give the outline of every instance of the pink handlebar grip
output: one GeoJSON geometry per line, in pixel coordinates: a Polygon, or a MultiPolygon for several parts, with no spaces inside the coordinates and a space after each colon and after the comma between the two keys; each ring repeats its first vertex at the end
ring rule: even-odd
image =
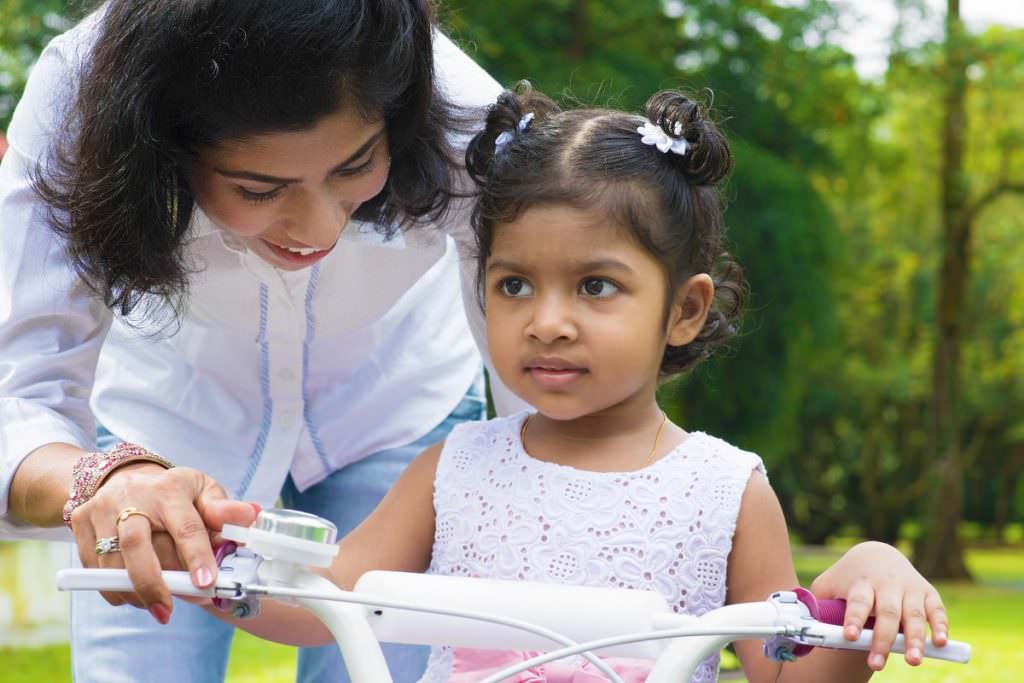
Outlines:
{"type": "MultiPolygon", "coordinates": [[[[817,600],[810,591],[798,587],[793,590],[797,597],[807,608],[811,617],[823,623],[838,626],[843,626],[845,622],[846,600],[842,599],[829,599],[817,600]]],[[[793,648],[794,656],[803,656],[812,650],[813,646],[800,644],[793,648]]],[[[873,629],[875,618],[869,617],[865,622],[863,629],[873,629]]],[[[902,633],[902,623],[899,628],[899,632],[902,633]]]]}
{"type": "MultiPolygon", "coordinates": [[[[810,591],[797,587],[794,591],[799,599],[807,608],[813,618],[824,623],[840,626],[844,624],[846,601],[842,599],[829,599],[817,600],[810,591]]],[[[874,617],[868,617],[863,628],[872,629],[875,621],[874,617]]],[[[898,632],[903,633],[902,623],[898,632]]]]}

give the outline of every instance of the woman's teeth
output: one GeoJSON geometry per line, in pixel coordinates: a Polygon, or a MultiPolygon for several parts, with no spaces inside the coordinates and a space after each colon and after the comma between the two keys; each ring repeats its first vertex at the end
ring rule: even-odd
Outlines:
{"type": "Polygon", "coordinates": [[[308,256],[319,252],[323,250],[315,248],[297,248],[285,247],[286,251],[304,256],[308,256]]]}

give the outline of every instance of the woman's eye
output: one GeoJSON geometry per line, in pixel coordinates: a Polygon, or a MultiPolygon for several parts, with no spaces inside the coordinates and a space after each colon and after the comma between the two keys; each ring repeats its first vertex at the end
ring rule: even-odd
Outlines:
{"type": "Polygon", "coordinates": [[[334,172],[335,177],[343,178],[359,176],[368,173],[374,168],[374,163],[376,155],[371,154],[369,158],[364,162],[356,166],[343,169],[339,169],[334,172]]]}
{"type": "Polygon", "coordinates": [[[515,297],[522,297],[531,295],[533,291],[532,286],[525,280],[521,278],[505,278],[499,284],[499,289],[504,296],[515,297]]]}
{"type": "Polygon", "coordinates": [[[241,197],[247,201],[254,203],[260,203],[272,200],[279,195],[283,188],[279,187],[266,192],[256,192],[240,186],[235,186],[241,197]]]}
{"type": "Polygon", "coordinates": [[[618,292],[619,288],[609,280],[602,278],[587,278],[580,284],[580,293],[586,296],[597,298],[607,298],[618,292]]]}

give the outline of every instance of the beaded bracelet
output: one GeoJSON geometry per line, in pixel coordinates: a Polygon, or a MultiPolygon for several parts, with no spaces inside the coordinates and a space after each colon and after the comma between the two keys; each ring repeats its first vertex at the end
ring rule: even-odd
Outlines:
{"type": "Polygon", "coordinates": [[[175,467],[170,461],[137,445],[125,442],[119,444],[108,452],[95,452],[84,455],[74,464],[72,472],[72,481],[69,492],[69,498],[63,508],[63,519],[66,526],[71,529],[71,515],[76,508],[91,499],[105,479],[113,470],[128,463],[143,461],[156,463],[168,469],[175,467]]]}

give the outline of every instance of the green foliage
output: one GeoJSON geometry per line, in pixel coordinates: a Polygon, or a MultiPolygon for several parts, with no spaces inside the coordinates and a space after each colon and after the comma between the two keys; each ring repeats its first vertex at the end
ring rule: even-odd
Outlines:
{"type": "Polygon", "coordinates": [[[69,27],[67,2],[63,0],[0,0],[0,130],[5,130],[10,121],[10,117],[25,85],[28,70],[50,39],[69,27]]]}

